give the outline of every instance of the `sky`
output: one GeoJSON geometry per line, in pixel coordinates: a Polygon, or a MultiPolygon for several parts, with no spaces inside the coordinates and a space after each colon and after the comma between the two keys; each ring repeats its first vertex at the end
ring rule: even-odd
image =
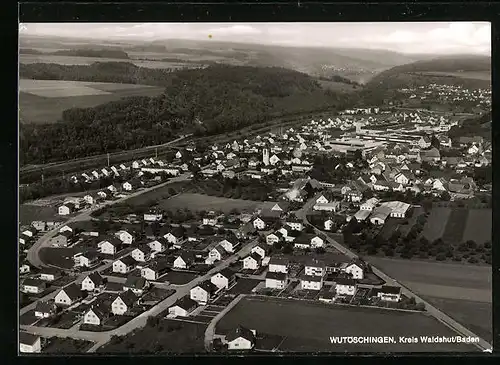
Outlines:
{"type": "Polygon", "coordinates": [[[304,46],[338,48],[358,48],[381,49],[406,53],[457,54],[491,54],[491,27],[489,22],[423,22],[393,23],[385,22],[383,23],[26,23],[20,24],[20,35],[37,35],[79,37],[113,40],[126,39],[143,40],[171,39],[212,40],[288,46],[304,46]]]}

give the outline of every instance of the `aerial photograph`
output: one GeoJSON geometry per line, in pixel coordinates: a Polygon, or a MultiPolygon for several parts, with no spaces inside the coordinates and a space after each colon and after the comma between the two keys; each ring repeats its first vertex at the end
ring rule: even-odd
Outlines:
{"type": "Polygon", "coordinates": [[[18,98],[19,137],[18,354],[25,356],[73,354],[198,355],[226,355],[322,353],[479,353],[492,351],[492,206],[491,23],[484,22],[335,23],[86,23],[19,23],[19,71],[18,98]]]}

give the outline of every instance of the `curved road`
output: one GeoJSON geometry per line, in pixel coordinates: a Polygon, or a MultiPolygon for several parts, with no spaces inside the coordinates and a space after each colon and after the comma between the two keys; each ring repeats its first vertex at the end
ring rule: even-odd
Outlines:
{"type": "Polygon", "coordinates": [[[122,336],[128,334],[134,330],[145,326],[149,316],[157,316],[166,310],[182,297],[188,294],[193,287],[204,281],[209,279],[215,273],[227,267],[232,263],[249,254],[252,248],[257,244],[258,240],[252,240],[244,246],[235,254],[220,262],[204,275],[196,278],[185,285],[176,287],[176,292],[147,311],[141,314],[117,329],[105,332],[100,332],[80,331],[77,325],[70,329],[63,329],[29,326],[19,326],[24,330],[30,333],[46,337],[67,337],[91,341],[95,343],[93,347],[87,352],[94,352],[100,347],[107,343],[113,335],[122,336]]]}
{"type": "MultiPolygon", "coordinates": [[[[479,339],[479,342],[473,344],[484,351],[488,351],[492,349],[492,345],[450,317],[446,314],[430,304],[406,287],[380,270],[375,267],[371,266],[374,273],[381,278],[386,281],[388,285],[400,286],[403,294],[409,297],[413,296],[417,303],[422,302],[425,306],[427,313],[432,316],[462,336],[467,337],[474,337],[479,339]]],[[[329,236],[325,235],[328,242],[339,251],[352,259],[358,258],[357,254],[342,245],[329,236]]],[[[304,221],[304,224],[309,224],[306,215],[311,209],[315,202],[313,198],[306,203],[300,210],[296,211],[296,216],[304,221]]],[[[314,228],[315,233],[324,235],[324,233],[315,227],[314,228]]]]}
{"type": "MultiPolygon", "coordinates": [[[[104,207],[124,202],[128,199],[154,190],[176,182],[185,181],[189,180],[190,173],[186,173],[169,179],[169,181],[135,192],[123,198],[101,204],[84,211],[64,222],[64,225],[80,221],[90,220],[90,214],[95,211],[104,207]]],[[[57,226],[57,227],[47,232],[36,241],[29,249],[27,255],[27,260],[34,266],[39,268],[47,266],[40,260],[39,255],[41,248],[50,246],[50,239],[57,234],[61,226],[57,226]]]]}

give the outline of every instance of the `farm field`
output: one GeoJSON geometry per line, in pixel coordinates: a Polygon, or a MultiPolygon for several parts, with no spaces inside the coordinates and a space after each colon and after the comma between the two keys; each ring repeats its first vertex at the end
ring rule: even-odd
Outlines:
{"type": "Polygon", "coordinates": [[[422,235],[432,242],[436,239],[441,238],[445,241],[457,245],[468,240],[472,240],[481,244],[492,240],[492,209],[470,209],[441,207],[437,207],[432,209],[423,230],[422,235]]]}
{"type": "Polygon", "coordinates": [[[241,212],[245,211],[251,213],[258,207],[264,203],[260,202],[238,199],[234,199],[211,196],[193,193],[184,193],[166,200],[165,200],[160,203],[160,207],[165,210],[172,210],[188,208],[192,211],[201,211],[203,210],[208,211],[212,210],[217,211],[223,211],[224,213],[228,213],[233,209],[237,209],[241,212]]]}
{"type": "Polygon", "coordinates": [[[335,91],[348,92],[352,92],[356,90],[353,86],[348,84],[339,82],[331,81],[320,80],[318,81],[322,88],[329,90],[335,91]]]}
{"type": "Polygon", "coordinates": [[[468,300],[460,300],[440,298],[431,296],[422,296],[425,300],[444,311],[448,315],[464,325],[479,336],[490,343],[493,341],[492,330],[492,305],[493,304],[468,300]]]}
{"type": "Polygon", "coordinates": [[[385,351],[400,352],[449,351],[478,351],[473,345],[453,344],[403,344],[399,343],[391,344],[349,345],[331,344],[329,336],[389,336],[410,336],[433,335],[451,336],[455,333],[433,318],[421,313],[398,312],[372,308],[357,308],[328,305],[321,303],[304,302],[266,298],[247,298],[243,299],[219,321],[216,330],[216,334],[223,334],[241,325],[261,333],[285,337],[278,350],[286,351],[373,352],[385,351]],[[331,322],[331,326],[324,325],[331,322]]]}
{"type": "Polygon", "coordinates": [[[462,241],[473,240],[479,243],[483,243],[492,240],[492,209],[470,209],[468,218],[463,235],[462,241]]]}
{"type": "Polygon", "coordinates": [[[198,277],[198,275],[194,273],[177,271],[172,271],[164,275],[158,280],[162,282],[167,282],[167,280],[170,284],[177,285],[183,285],[188,283],[194,279],[198,277]]]}
{"type": "Polygon", "coordinates": [[[92,347],[93,343],[89,341],[80,340],[76,340],[68,338],[63,338],[53,337],[49,338],[46,344],[46,347],[43,348],[42,353],[57,353],[61,354],[82,353],[86,352],[88,349],[92,347]]]}
{"type": "Polygon", "coordinates": [[[108,343],[96,351],[99,353],[156,353],[204,353],[204,335],[207,325],[162,319],[154,326],[147,325],[139,330],[137,330],[124,337],[114,338],[108,343]]]}
{"type": "Polygon", "coordinates": [[[108,102],[131,96],[155,96],[163,92],[163,88],[143,85],[118,84],[52,80],[27,80],[21,79],[19,87],[19,117],[21,122],[28,123],[53,123],[62,118],[62,111],[76,107],[83,108],[96,106],[108,102]]]}
{"type": "Polygon", "coordinates": [[[83,57],[59,55],[42,55],[20,54],[19,61],[21,64],[42,63],[52,63],[64,65],[89,65],[95,62],[129,62],[135,64],[136,66],[148,68],[169,69],[188,67],[194,65],[189,63],[175,62],[157,61],[126,59],[119,59],[95,57],[83,57]]]}

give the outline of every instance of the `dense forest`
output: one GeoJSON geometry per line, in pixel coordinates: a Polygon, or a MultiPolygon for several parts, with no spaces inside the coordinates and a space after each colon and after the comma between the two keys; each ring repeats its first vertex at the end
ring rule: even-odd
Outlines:
{"type": "Polygon", "coordinates": [[[137,84],[141,84],[157,86],[166,86],[166,80],[171,73],[171,69],[158,69],[139,67],[129,62],[96,62],[89,65],[64,65],[52,63],[43,63],[19,64],[19,74],[21,79],[52,80],[102,82],[137,84]]]}
{"type": "Polygon", "coordinates": [[[61,50],[51,53],[53,55],[71,56],[80,57],[88,57],[107,58],[126,59],[130,59],[127,53],[121,50],[111,49],[73,49],[71,50],[61,50]]]}
{"type": "MultiPolygon", "coordinates": [[[[45,163],[64,160],[164,143],[186,132],[198,135],[215,134],[237,129],[276,117],[318,110],[345,108],[349,102],[346,95],[322,89],[316,80],[303,73],[279,68],[236,67],[230,66],[212,66],[205,69],[180,70],[157,79],[165,88],[165,93],[157,97],[132,97],[90,108],[75,108],[64,111],[62,121],[51,125],[20,124],[20,165],[45,163]]],[[[120,73],[126,78],[129,72],[120,73]]],[[[117,64],[126,68],[129,64],[117,64]]]]}

